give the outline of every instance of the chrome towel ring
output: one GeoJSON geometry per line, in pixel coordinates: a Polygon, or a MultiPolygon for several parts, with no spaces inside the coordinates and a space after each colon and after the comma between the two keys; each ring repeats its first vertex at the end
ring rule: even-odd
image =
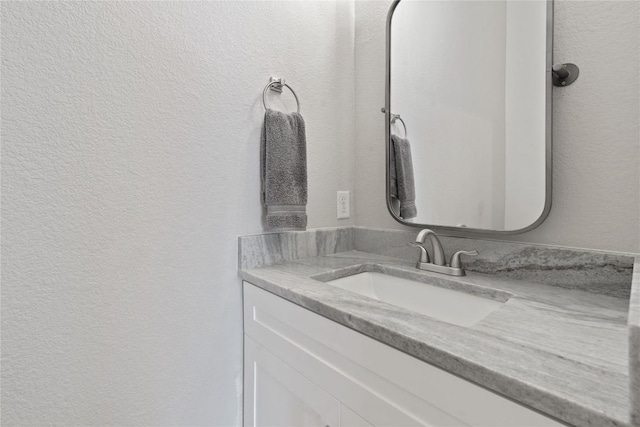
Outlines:
{"type": "Polygon", "coordinates": [[[396,114],[390,113],[390,123],[394,123],[398,120],[401,122],[404,129],[404,137],[406,140],[407,136],[407,129],[406,125],[404,121],[399,114],[396,114]]]}
{"type": "Polygon", "coordinates": [[[263,105],[266,111],[267,107],[266,102],[266,94],[269,89],[278,92],[282,92],[282,88],[285,87],[289,89],[293,95],[296,101],[297,107],[297,113],[300,114],[300,103],[298,98],[296,94],[292,88],[287,84],[285,82],[283,78],[279,79],[274,79],[276,78],[271,77],[269,83],[265,87],[263,91],[263,97],[262,95],[263,105]]]}

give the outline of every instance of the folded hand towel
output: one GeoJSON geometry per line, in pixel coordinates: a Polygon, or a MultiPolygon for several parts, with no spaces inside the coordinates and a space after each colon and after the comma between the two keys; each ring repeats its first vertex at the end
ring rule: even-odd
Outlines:
{"type": "Polygon", "coordinates": [[[391,196],[399,200],[400,204],[400,216],[404,219],[413,218],[417,216],[417,209],[415,203],[415,186],[411,150],[409,141],[396,135],[391,135],[390,160],[390,188],[391,196]]]}
{"type": "Polygon", "coordinates": [[[263,200],[267,208],[266,217],[267,229],[274,231],[305,230],[307,223],[306,207],[307,199],[307,173],[305,124],[301,115],[297,113],[287,114],[269,109],[266,109],[261,142],[261,161],[263,200]]]}

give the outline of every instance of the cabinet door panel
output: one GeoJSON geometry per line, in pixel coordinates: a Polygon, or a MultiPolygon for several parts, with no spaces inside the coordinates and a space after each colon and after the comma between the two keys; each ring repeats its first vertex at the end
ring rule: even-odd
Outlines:
{"type": "Polygon", "coordinates": [[[339,426],[340,403],[323,390],[285,363],[274,356],[267,350],[245,335],[245,404],[244,425],[257,427],[276,426],[291,426],[312,427],[339,426]]]}

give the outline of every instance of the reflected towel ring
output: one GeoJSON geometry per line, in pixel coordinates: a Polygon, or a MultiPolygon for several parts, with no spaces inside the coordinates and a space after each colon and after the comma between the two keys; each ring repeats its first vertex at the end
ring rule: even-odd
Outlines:
{"type": "Polygon", "coordinates": [[[402,124],[404,129],[404,138],[406,139],[408,134],[406,125],[404,121],[401,117],[400,115],[391,113],[390,116],[390,122],[391,124],[395,123],[398,119],[402,124]]]}
{"type": "Polygon", "coordinates": [[[289,89],[293,95],[296,101],[297,107],[297,113],[300,114],[300,103],[298,97],[294,91],[289,85],[284,82],[284,79],[274,79],[272,76],[269,83],[265,87],[263,91],[263,97],[262,95],[263,105],[266,111],[267,107],[266,102],[266,94],[269,89],[278,92],[282,92],[282,87],[285,87],[289,89]]]}

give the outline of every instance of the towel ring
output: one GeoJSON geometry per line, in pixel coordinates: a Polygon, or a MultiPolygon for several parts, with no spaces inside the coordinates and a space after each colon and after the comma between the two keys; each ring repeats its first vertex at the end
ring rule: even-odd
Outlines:
{"type": "Polygon", "coordinates": [[[406,125],[404,121],[401,117],[400,115],[391,113],[390,116],[390,123],[392,124],[396,122],[398,120],[402,123],[404,130],[404,137],[406,140],[407,136],[407,129],[406,125]]]}
{"type": "Polygon", "coordinates": [[[262,95],[263,105],[266,111],[267,107],[266,102],[266,94],[269,89],[279,92],[282,92],[282,87],[285,87],[289,89],[293,95],[296,101],[297,107],[297,113],[300,114],[300,103],[298,97],[294,91],[289,85],[284,82],[284,79],[277,79],[271,78],[271,80],[265,87],[263,91],[263,97],[262,95]]]}

